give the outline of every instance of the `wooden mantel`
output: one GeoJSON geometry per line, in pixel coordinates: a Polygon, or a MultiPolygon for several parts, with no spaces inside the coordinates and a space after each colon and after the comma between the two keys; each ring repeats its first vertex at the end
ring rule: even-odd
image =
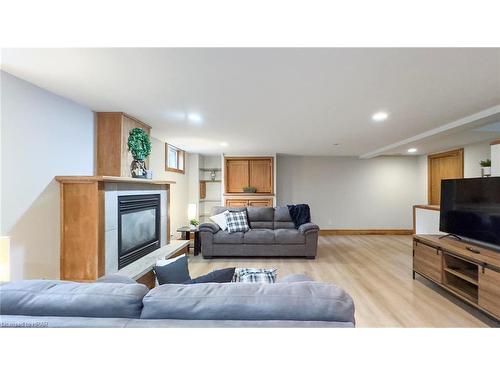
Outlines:
{"type": "Polygon", "coordinates": [[[168,185],[175,184],[175,181],[161,180],[154,180],[134,178],[129,177],[109,176],[56,176],[55,180],[61,183],[67,183],[90,182],[101,182],[124,183],[148,184],[161,185],[168,185]]]}
{"type": "Polygon", "coordinates": [[[56,176],[55,180],[60,183],[60,229],[61,233],[60,244],[60,279],[87,282],[93,281],[105,274],[105,198],[106,184],[111,183],[137,185],[154,185],[161,190],[166,190],[165,196],[167,209],[166,216],[166,245],[170,240],[170,185],[175,184],[175,181],[139,179],[130,177],[108,176],[56,176]]]}

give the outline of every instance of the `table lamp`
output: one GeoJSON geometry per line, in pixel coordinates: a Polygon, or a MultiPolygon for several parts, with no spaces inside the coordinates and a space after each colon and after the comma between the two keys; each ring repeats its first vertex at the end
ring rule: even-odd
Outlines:
{"type": "Polygon", "coordinates": [[[6,282],[10,281],[10,238],[3,235],[0,239],[0,282],[6,282]]]}

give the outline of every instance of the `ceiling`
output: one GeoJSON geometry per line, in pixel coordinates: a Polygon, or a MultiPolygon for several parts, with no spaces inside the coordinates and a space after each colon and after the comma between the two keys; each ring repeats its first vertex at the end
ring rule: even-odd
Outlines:
{"type": "Polygon", "coordinates": [[[191,152],[212,153],[279,153],[309,155],[364,155],[500,104],[500,48],[352,48],[301,49],[266,48],[209,48],[106,48],[102,49],[2,49],[2,69],[12,74],[58,94],[67,97],[96,111],[123,111],[153,126],[153,135],[191,152]],[[385,122],[375,123],[370,117],[377,111],[386,111],[390,116],[385,122]]]}

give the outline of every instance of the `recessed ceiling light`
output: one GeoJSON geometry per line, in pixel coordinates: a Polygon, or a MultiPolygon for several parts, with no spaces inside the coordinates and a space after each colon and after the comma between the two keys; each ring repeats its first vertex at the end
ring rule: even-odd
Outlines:
{"type": "Polygon", "coordinates": [[[409,153],[413,153],[417,152],[417,148],[411,148],[406,151],[409,153]]]}
{"type": "Polygon", "coordinates": [[[188,120],[193,123],[200,123],[203,121],[202,116],[196,113],[189,113],[187,116],[188,120]]]}
{"type": "Polygon", "coordinates": [[[220,146],[225,147],[229,146],[228,145],[228,143],[226,142],[222,142],[221,141],[220,146]]]}
{"type": "Polygon", "coordinates": [[[336,147],[340,146],[340,143],[334,143],[333,146],[336,147]]]}
{"type": "Polygon", "coordinates": [[[388,117],[388,113],[384,112],[378,112],[374,114],[373,113],[372,119],[373,121],[380,122],[386,120],[388,117]]]}

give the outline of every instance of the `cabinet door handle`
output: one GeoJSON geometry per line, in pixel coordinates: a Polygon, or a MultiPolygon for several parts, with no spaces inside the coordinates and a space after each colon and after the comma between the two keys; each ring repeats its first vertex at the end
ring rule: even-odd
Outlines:
{"type": "Polygon", "coordinates": [[[480,251],[471,247],[467,246],[466,245],[466,250],[470,251],[476,254],[480,254],[480,251]]]}

